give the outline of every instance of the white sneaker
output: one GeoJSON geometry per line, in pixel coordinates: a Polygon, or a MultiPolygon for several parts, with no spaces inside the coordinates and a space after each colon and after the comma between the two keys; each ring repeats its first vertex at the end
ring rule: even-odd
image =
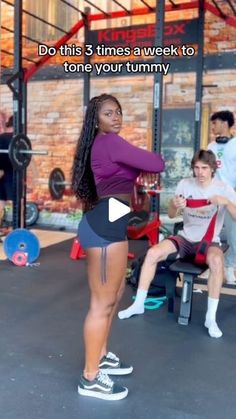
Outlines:
{"type": "Polygon", "coordinates": [[[236,285],[236,278],[234,274],[234,268],[232,267],[227,267],[226,269],[225,267],[225,272],[226,282],[227,284],[231,284],[236,285]]]}

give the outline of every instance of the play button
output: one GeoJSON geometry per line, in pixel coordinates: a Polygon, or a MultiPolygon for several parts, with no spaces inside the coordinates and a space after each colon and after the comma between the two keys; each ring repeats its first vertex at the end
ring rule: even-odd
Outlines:
{"type": "Polygon", "coordinates": [[[109,198],[109,199],[108,218],[110,222],[114,222],[115,221],[122,217],[131,212],[130,207],[124,204],[118,200],[114,198],[109,198]]]}
{"type": "MultiPolygon", "coordinates": [[[[126,200],[115,195],[111,196],[100,196],[92,208],[86,211],[82,219],[79,230],[80,230],[79,235],[84,236],[84,246],[82,243],[82,247],[103,247],[109,244],[127,240],[127,228],[129,221],[131,211],[129,204],[129,198],[126,200]]],[[[98,196],[101,195],[101,192],[106,193],[109,183],[107,177],[103,182],[99,183],[98,196]]],[[[127,178],[122,178],[116,177],[116,181],[117,185],[127,182],[127,178]]]]}

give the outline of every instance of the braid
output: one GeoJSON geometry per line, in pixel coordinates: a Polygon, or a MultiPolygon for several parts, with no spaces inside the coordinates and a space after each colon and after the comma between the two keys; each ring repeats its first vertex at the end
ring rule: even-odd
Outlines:
{"type": "Polygon", "coordinates": [[[91,155],[91,150],[93,143],[98,131],[97,124],[98,126],[98,112],[102,103],[107,100],[113,100],[120,105],[116,98],[110,95],[102,94],[91,99],[87,108],[81,132],[76,148],[72,170],[72,189],[74,192],[76,197],[81,200],[85,209],[91,208],[96,202],[98,198],[96,188],[94,177],[92,172],[90,159],[91,155]]]}

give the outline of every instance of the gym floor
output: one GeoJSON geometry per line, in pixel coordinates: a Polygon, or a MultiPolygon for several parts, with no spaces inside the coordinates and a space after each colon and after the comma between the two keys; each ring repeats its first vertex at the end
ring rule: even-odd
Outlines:
{"type": "MultiPolygon", "coordinates": [[[[189,326],[179,326],[176,321],[179,307],[179,298],[176,298],[175,315],[167,315],[166,304],[157,310],[146,311],[144,315],[121,321],[117,317],[114,322],[110,350],[118,354],[125,362],[133,363],[134,371],[131,376],[114,378],[129,388],[129,396],[122,401],[110,402],[82,397],[77,394],[77,383],[83,364],[83,348],[82,327],[88,304],[88,291],[86,277],[86,260],[73,261],[69,257],[72,241],[68,239],[42,249],[39,260],[40,265],[31,267],[16,267],[7,260],[1,261],[0,296],[1,351],[0,358],[0,390],[1,394],[0,415],[1,419],[118,419],[122,418],[147,419],[208,419],[235,418],[236,402],[235,346],[236,342],[236,301],[235,296],[223,294],[219,305],[218,320],[224,334],[220,340],[209,338],[203,326],[207,295],[203,293],[194,293],[192,320],[189,326]]],[[[120,309],[131,303],[133,290],[127,285],[120,309]]],[[[146,242],[140,241],[130,243],[130,250],[136,250],[138,256],[143,250],[146,242]]]]}

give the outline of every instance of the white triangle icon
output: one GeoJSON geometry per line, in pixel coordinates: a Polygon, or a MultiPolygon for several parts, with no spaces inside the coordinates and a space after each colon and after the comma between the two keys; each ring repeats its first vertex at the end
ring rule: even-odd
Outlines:
{"type": "Polygon", "coordinates": [[[109,198],[109,208],[108,217],[110,222],[113,222],[127,214],[132,211],[131,210],[130,207],[124,204],[118,200],[114,198],[109,198]]]}

